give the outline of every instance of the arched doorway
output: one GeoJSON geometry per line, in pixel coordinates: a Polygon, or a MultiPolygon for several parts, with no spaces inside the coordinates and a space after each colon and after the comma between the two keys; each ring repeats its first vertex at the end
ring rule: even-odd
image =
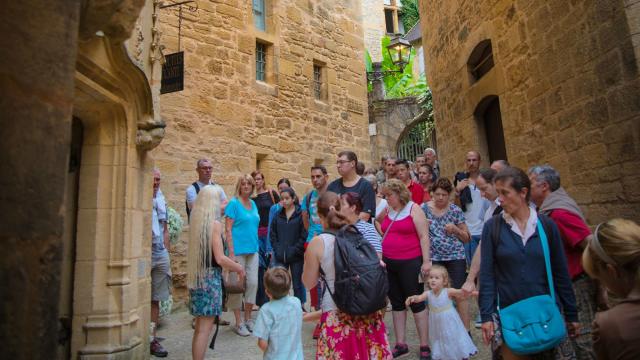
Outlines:
{"type": "Polygon", "coordinates": [[[398,140],[396,154],[399,159],[406,159],[411,161],[415,160],[416,156],[423,154],[425,148],[430,147],[436,149],[436,144],[435,129],[428,119],[422,119],[415,123],[404,131],[398,140]]]}
{"type": "Polygon", "coordinates": [[[474,113],[477,119],[481,136],[484,135],[484,146],[491,162],[498,160],[508,160],[506,148],[499,101],[498,96],[492,95],[484,98],[478,105],[474,113]]]}

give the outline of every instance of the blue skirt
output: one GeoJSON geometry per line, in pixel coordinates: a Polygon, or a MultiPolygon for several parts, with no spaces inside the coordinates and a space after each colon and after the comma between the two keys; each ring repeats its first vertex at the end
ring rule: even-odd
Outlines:
{"type": "Polygon", "coordinates": [[[222,314],[222,303],[223,301],[221,268],[217,267],[211,267],[206,270],[202,287],[189,290],[190,299],[189,304],[190,313],[194,316],[205,316],[207,317],[218,316],[222,314]]]}

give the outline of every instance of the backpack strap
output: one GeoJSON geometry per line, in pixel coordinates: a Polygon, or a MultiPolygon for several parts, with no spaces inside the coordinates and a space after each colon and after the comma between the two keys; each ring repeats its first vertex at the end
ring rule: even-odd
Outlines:
{"type": "Polygon", "coordinates": [[[310,206],[312,191],[314,190],[311,190],[311,191],[307,193],[305,197],[306,206],[306,210],[310,215],[310,206]]]}
{"type": "Polygon", "coordinates": [[[272,203],[273,204],[277,203],[275,202],[275,198],[273,192],[273,190],[272,189],[268,189],[268,192],[270,196],[272,203]]]}
{"type": "MultiPolygon", "coordinates": [[[[185,204],[186,212],[188,217],[188,221],[190,218],[190,214],[191,210],[190,209],[187,201],[185,199],[185,204]]],[[[200,190],[200,187],[198,183],[197,182],[193,182],[191,185],[193,186],[196,192],[196,194],[198,194],[200,190]]]]}

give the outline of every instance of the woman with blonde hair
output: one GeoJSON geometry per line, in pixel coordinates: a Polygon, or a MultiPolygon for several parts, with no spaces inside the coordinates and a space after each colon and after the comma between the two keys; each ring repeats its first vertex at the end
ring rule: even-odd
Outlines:
{"type": "Polygon", "coordinates": [[[613,219],[597,226],[593,235],[583,253],[582,259],[584,269],[591,277],[600,281],[610,293],[621,299],[616,306],[606,311],[597,313],[593,325],[593,346],[598,359],[640,359],[640,226],[633,221],[621,219],[613,219]]]}
{"type": "Polygon", "coordinates": [[[190,297],[189,306],[191,314],[196,317],[194,334],[192,341],[192,355],[194,360],[203,359],[210,334],[213,328],[215,317],[222,314],[222,300],[221,276],[222,268],[235,272],[244,277],[244,268],[239,264],[234,262],[224,254],[222,241],[221,202],[222,188],[217,185],[206,185],[199,193],[191,210],[190,225],[190,233],[188,245],[187,270],[187,282],[190,297]]]}
{"type": "Polygon", "coordinates": [[[236,324],[233,329],[239,336],[249,336],[253,328],[252,310],[255,303],[258,284],[259,252],[258,229],[260,218],[257,206],[250,198],[255,188],[254,178],[247,174],[239,177],[236,184],[235,195],[225,208],[226,224],[226,239],[229,251],[229,257],[242,265],[246,273],[246,285],[244,294],[231,294],[228,298],[227,307],[233,310],[236,324]],[[241,310],[244,299],[244,322],[241,321],[241,310]]]}

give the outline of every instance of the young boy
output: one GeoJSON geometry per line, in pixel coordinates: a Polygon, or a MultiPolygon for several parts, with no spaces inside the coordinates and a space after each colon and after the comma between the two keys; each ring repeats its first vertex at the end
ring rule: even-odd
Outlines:
{"type": "Polygon", "coordinates": [[[276,360],[303,359],[303,354],[301,337],[302,319],[302,309],[300,301],[295,297],[288,295],[291,285],[291,277],[288,271],[280,267],[275,267],[268,270],[264,276],[264,283],[265,291],[270,301],[261,307],[252,334],[258,338],[258,345],[264,353],[263,359],[276,360]]]}

